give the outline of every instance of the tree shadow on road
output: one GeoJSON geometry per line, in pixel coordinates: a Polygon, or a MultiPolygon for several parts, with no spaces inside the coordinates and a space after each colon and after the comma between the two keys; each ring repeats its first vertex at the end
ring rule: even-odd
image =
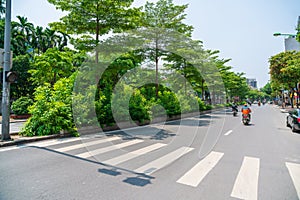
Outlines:
{"type": "Polygon", "coordinates": [[[76,159],[94,164],[102,166],[102,168],[98,168],[98,172],[103,174],[116,177],[116,176],[120,176],[124,175],[124,173],[133,175],[133,177],[127,177],[122,182],[137,186],[143,187],[151,183],[152,185],[151,180],[155,179],[155,177],[147,175],[148,174],[134,172],[134,171],[123,168],[110,165],[102,162],[96,161],[92,159],[83,158],[73,155],[64,152],[60,152],[46,147],[29,146],[27,147],[34,148],[50,152],[76,159]]]}

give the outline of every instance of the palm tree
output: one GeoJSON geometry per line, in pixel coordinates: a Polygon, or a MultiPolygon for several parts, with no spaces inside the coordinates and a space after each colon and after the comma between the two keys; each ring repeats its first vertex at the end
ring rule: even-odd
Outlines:
{"type": "Polygon", "coordinates": [[[59,50],[61,50],[68,45],[68,41],[71,37],[67,34],[63,32],[59,31],[58,32],[60,35],[60,37],[58,45],[59,50]]]}
{"type": "Polygon", "coordinates": [[[67,34],[60,31],[56,31],[48,28],[46,28],[44,32],[47,38],[46,49],[45,48],[43,52],[44,52],[49,48],[57,47],[60,50],[64,49],[62,48],[68,45],[68,39],[70,39],[70,36],[67,34]]]}
{"type": "Polygon", "coordinates": [[[47,41],[47,36],[44,31],[42,26],[37,26],[35,30],[35,37],[34,46],[37,50],[38,52],[36,53],[41,54],[39,53],[44,52],[45,49],[47,49],[46,45],[47,41]]]}
{"type": "Polygon", "coordinates": [[[31,34],[34,30],[34,25],[32,23],[28,22],[27,18],[25,17],[17,16],[17,17],[19,21],[16,25],[16,27],[15,27],[20,34],[27,35],[31,34]]]}
{"type": "Polygon", "coordinates": [[[5,12],[5,0],[0,0],[0,19],[2,19],[2,16],[5,12]]]}
{"type": "Polygon", "coordinates": [[[14,23],[12,26],[12,31],[13,37],[15,41],[13,43],[18,46],[14,47],[17,48],[20,54],[24,54],[28,51],[27,50],[32,48],[32,47],[31,43],[34,37],[34,25],[28,21],[26,17],[17,16],[19,22],[14,23]]]}

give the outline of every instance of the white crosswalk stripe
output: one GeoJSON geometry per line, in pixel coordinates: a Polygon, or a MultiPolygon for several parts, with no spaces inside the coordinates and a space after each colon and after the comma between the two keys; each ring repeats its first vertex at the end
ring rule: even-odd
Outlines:
{"type": "Polygon", "coordinates": [[[52,145],[63,144],[71,142],[73,142],[81,140],[81,138],[65,138],[61,139],[53,139],[45,141],[36,142],[20,145],[21,146],[4,147],[0,149],[0,152],[8,151],[13,150],[24,148],[33,147],[31,146],[38,147],[47,147],[52,145]]]}
{"type": "Polygon", "coordinates": [[[132,140],[124,143],[116,144],[107,147],[101,148],[94,150],[79,154],[75,155],[76,156],[82,158],[87,158],[104,153],[126,147],[143,142],[143,140],[132,140]]]}
{"type": "Polygon", "coordinates": [[[32,146],[43,147],[47,147],[52,145],[63,144],[67,143],[72,142],[80,141],[82,139],[80,138],[65,138],[61,139],[56,139],[47,141],[35,142],[31,144],[31,143],[24,145],[27,146],[32,146]]]}
{"type": "Polygon", "coordinates": [[[130,160],[137,157],[145,154],[163,147],[167,145],[166,144],[158,143],[156,144],[155,144],[145,147],[141,149],[136,150],[132,152],[127,153],[123,155],[121,155],[117,157],[104,161],[103,162],[103,163],[111,165],[116,165],[130,160]]]}
{"type": "Polygon", "coordinates": [[[296,190],[297,191],[298,199],[300,199],[300,164],[285,162],[287,163],[285,163],[291,177],[296,190]]]}
{"type": "Polygon", "coordinates": [[[188,153],[194,149],[195,148],[184,147],[182,147],[170,153],[166,154],[166,155],[155,160],[139,168],[134,170],[135,172],[139,173],[143,173],[149,175],[158,170],[164,167],[173,162],[182,156],[188,153]]]}
{"type": "Polygon", "coordinates": [[[250,157],[244,157],[244,159],[241,167],[235,182],[234,185],[231,195],[233,197],[248,200],[257,200],[258,183],[259,173],[260,161],[258,158],[250,157]]]}
{"type": "Polygon", "coordinates": [[[197,187],[199,184],[208,173],[212,170],[222,157],[224,154],[225,153],[215,152],[211,152],[211,153],[199,162],[190,170],[179,179],[178,178],[177,183],[179,183],[195,187],[197,187]]]}
{"type": "Polygon", "coordinates": [[[60,152],[64,152],[68,151],[82,148],[95,145],[104,143],[109,142],[116,140],[122,139],[119,137],[109,137],[111,138],[107,138],[99,140],[98,140],[87,142],[82,142],[84,143],[69,146],[56,149],[55,150],[60,152]]]}

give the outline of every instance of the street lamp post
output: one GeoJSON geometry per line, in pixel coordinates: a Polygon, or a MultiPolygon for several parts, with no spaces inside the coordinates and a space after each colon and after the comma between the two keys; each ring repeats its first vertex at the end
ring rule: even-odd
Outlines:
{"type": "Polygon", "coordinates": [[[10,82],[8,82],[6,78],[7,76],[7,72],[11,71],[10,70],[11,56],[10,57],[11,51],[10,52],[11,32],[11,0],[6,0],[5,21],[5,25],[4,46],[4,55],[3,76],[3,81],[2,102],[2,129],[1,140],[10,140],[9,127],[10,103],[10,82]]]}

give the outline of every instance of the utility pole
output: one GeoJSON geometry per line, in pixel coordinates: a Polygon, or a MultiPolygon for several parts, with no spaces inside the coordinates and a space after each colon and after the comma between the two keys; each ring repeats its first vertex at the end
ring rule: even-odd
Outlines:
{"type": "Polygon", "coordinates": [[[9,71],[10,71],[11,62],[11,52],[10,48],[11,38],[11,0],[6,0],[5,19],[5,25],[4,46],[4,55],[3,76],[3,80],[2,101],[2,129],[1,140],[10,140],[9,128],[10,108],[10,82],[7,81],[6,76],[9,71]]]}

